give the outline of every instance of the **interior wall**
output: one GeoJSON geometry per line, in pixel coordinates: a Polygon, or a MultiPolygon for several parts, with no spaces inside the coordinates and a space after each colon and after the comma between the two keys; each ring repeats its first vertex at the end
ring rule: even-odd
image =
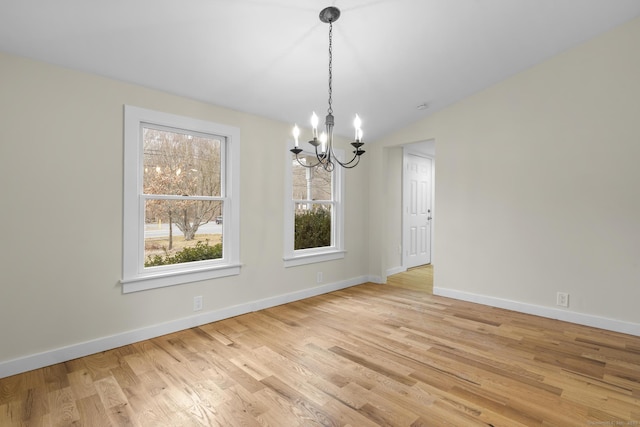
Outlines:
{"type": "Polygon", "coordinates": [[[324,286],[364,281],[368,273],[368,162],[346,172],[345,239],[347,254],[344,260],[287,268],[283,266],[284,152],[290,133],[290,125],[145,88],[0,53],[0,117],[0,179],[3,189],[3,207],[0,211],[2,238],[0,246],[0,269],[2,276],[0,290],[0,368],[5,362],[185,319],[194,324],[209,312],[250,303],[275,296],[294,294],[324,286]],[[122,267],[123,104],[177,114],[239,127],[241,134],[241,275],[123,295],[119,283],[122,267]],[[193,298],[196,294],[203,296],[203,312],[193,313],[193,298]],[[316,284],[317,271],[323,271],[324,283],[316,284]]]}
{"type": "Polygon", "coordinates": [[[387,248],[387,275],[402,271],[402,228],[403,224],[402,205],[403,196],[402,192],[403,188],[403,151],[402,147],[391,147],[385,150],[385,170],[386,178],[385,183],[389,206],[395,206],[399,209],[389,209],[387,219],[385,223],[381,225],[380,229],[387,233],[386,250],[387,248]]]}
{"type": "MultiPolygon", "coordinates": [[[[640,331],[640,312],[637,307],[640,296],[640,212],[639,182],[640,132],[637,121],[640,114],[640,51],[636,48],[640,35],[640,19],[636,19],[608,33],[563,53],[385,138],[373,155],[384,157],[390,147],[433,138],[437,145],[436,191],[438,208],[435,245],[435,288],[442,293],[470,299],[498,302],[511,302],[512,307],[541,307],[545,313],[569,313],[594,319],[615,320],[627,331],[640,331]],[[570,304],[567,309],[555,306],[557,291],[570,293],[570,304]]],[[[371,192],[372,210],[394,210],[387,196],[371,192]]],[[[385,261],[384,256],[371,254],[369,258],[385,261]]],[[[390,238],[382,246],[396,243],[390,238]]]]}

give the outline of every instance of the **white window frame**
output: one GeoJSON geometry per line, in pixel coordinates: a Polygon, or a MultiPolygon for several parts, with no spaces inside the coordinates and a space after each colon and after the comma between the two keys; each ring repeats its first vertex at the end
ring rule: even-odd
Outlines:
{"type": "MultiPolygon", "coordinates": [[[[342,167],[338,166],[333,170],[332,185],[332,227],[331,246],[294,250],[295,202],[292,196],[293,192],[293,179],[292,156],[290,149],[294,148],[293,142],[289,142],[286,152],[285,169],[285,194],[284,203],[285,207],[284,222],[284,267],[290,267],[340,259],[345,257],[346,252],[344,248],[344,172],[342,167]]],[[[307,154],[316,155],[313,151],[304,150],[301,154],[307,154]]],[[[334,150],[339,157],[343,155],[342,150],[334,150]]]]}
{"type": "Polygon", "coordinates": [[[126,105],[124,109],[124,189],[123,212],[123,271],[121,280],[123,293],[127,293],[240,274],[240,214],[239,198],[240,178],[239,168],[240,158],[240,132],[238,128],[207,121],[126,105]],[[144,126],[167,128],[226,138],[222,152],[223,186],[220,197],[223,202],[223,258],[150,268],[144,268],[144,205],[146,198],[143,194],[143,156],[142,130],[144,126]]]}

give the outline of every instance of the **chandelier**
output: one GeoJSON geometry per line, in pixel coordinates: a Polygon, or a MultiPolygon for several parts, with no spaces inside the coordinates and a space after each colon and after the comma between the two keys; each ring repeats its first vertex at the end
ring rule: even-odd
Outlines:
{"type": "Polygon", "coordinates": [[[311,118],[312,134],[313,139],[308,141],[314,148],[317,162],[308,165],[305,159],[304,163],[298,156],[303,150],[298,147],[298,139],[300,135],[300,130],[295,124],[293,131],[295,146],[291,151],[300,165],[304,167],[311,168],[322,166],[325,170],[329,172],[333,171],[336,163],[342,167],[347,168],[353,168],[359,163],[361,155],[366,152],[360,148],[365,144],[362,141],[361,121],[357,113],[353,122],[355,129],[355,141],[350,143],[354,147],[353,156],[350,161],[340,161],[333,151],[333,135],[334,119],[332,105],[332,34],[333,22],[337,21],[340,16],[340,10],[335,7],[327,7],[320,12],[319,17],[321,22],[329,24],[329,64],[328,69],[329,73],[328,86],[328,106],[327,115],[325,120],[326,132],[324,131],[318,136],[318,117],[314,111],[311,118]]]}

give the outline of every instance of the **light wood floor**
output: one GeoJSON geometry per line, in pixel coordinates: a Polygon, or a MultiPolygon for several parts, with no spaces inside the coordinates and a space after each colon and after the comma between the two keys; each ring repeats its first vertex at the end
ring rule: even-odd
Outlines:
{"type": "Polygon", "coordinates": [[[570,324],[434,296],[424,278],[432,274],[429,267],[389,278],[389,285],[366,284],[210,324],[0,380],[0,426],[275,426],[583,426],[640,426],[640,338],[570,324]]]}
{"type": "Polygon", "coordinates": [[[387,282],[390,285],[402,287],[413,290],[423,291],[432,294],[433,292],[433,266],[431,265],[419,266],[421,267],[412,268],[403,273],[394,275],[388,277],[387,282]]]}

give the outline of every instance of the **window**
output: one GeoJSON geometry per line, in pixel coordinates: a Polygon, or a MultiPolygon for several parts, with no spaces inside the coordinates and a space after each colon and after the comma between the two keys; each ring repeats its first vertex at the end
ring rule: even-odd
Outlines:
{"type": "MultiPolygon", "coordinates": [[[[285,205],[285,254],[284,258],[286,267],[344,258],[343,241],[343,214],[342,195],[343,191],[342,168],[338,167],[331,173],[326,171],[321,167],[308,168],[300,165],[293,154],[287,151],[287,159],[285,205]]],[[[315,154],[303,152],[298,155],[302,163],[309,165],[317,163],[315,154]]]]}
{"type": "Polygon", "coordinates": [[[239,129],[210,122],[125,105],[124,163],[124,205],[123,292],[131,292],[231,275],[239,274],[239,129]]]}

